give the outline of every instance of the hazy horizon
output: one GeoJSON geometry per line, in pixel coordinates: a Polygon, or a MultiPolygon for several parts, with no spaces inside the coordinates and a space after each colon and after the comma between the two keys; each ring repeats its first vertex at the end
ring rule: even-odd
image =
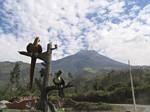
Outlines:
{"type": "MultiPolygon", "coordinates": [[[[15,62],[13,63],[17,62],[21,62],[25,63],[30,64],[31,60],[28,56],[28,62],[26,61],[21,60],[15,61],[8,61],[10,60],[6,61],[0,61],[1,62],[15,62]]],[[[59,59],[52,60],[54,59],[51,60],[53,61],[57,61],[62,59],[67,58],[70,56],[75,55],[78,53],[84,51],[82,50],[74,54],[63,57],[59,59]]],[[[130,62],[131,65],[136,66],[150,66],[150,65],[134,65],[132,64],[134,63],[130,62]]],[[[118,61],[109,57],[105,56],[106,58],[109,58],[115,61],[119,62],[121,61],[118,61]]],[[[43,62],[43,60],[42,62],[39,58],[37,61],[37,63],[39,63],[43,62]]],[[[127,59],[126,63],[123,64],[128,64],[129,59],[128,61],[127,59]]],[[[104,55],[101,54],[97,52],[98,54],[104,56],[104,55]]],[[[85,50],[88,51],[94,51],[92,50],[85,50]]],[[[123,63],[122,61],[121,63],[123,63]]]]}

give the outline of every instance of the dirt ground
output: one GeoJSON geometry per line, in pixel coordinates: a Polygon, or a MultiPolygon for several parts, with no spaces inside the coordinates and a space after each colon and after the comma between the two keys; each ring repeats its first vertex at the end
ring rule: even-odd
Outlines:
{"type": "MultiPolygon", "coordinates": [[[[134,106],[130,104],[108,104],[112,106],[113,106],[115,110],[113,111],[100,111],[102,110],[94,111],[95,112],[134,112],[134,106]]],[[[137,112],[150,112],[150,106],[148,105],[136,105],[137,109],[137,112]]],[[[0,111],[1,112],[28,112],[30,111],[21,110],[23,111],[19,110],[5,109],[2,111],[0,111]]],[[[68,112],[91,112],[87,110],[88,111],[81,111],[83,110],[79,111],[80,110],[76,111],[65,111],[68,112]]]]}
{"type": "MultiPolygon", "coordinates": [[[[109,104],[115,107],[116,108],[116,112],[134,112],[134,105],[128,104],[109,104]]],[[[136,105],[137,111],[138,112],[150,112],[150,105],[136,105]]]]}

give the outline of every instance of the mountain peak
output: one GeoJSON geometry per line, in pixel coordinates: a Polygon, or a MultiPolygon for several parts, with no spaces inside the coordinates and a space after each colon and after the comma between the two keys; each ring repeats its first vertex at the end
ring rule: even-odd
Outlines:
{"type": "Polygon", "coordinates": [[[99,54],[94,50],[81,50],[76,54],[99,54]]]}
{"type": "Polygon", "coordinates": [[[80,51],[75,54],[64,58],[57,61],[56,60],[54,64],[53,62],[52,68],[53,66],[53,69],[58,69],[56,70],[63,69],[61,70],[69,72],[73,73],[76,73],[80,71],[82,71],[86,68],[91,68],[98,71],[102,69],[112,69],[125,68],[127,64],[121,63],[110,58],[102,55],[97,52],[94,50],[82,50],[80,51]]]}

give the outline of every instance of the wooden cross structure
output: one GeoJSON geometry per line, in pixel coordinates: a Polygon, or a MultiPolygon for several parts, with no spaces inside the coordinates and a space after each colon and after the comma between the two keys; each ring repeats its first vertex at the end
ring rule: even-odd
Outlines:
{"type": "MultiPolygon", "coordinates": [[[[52,112],[56,112],[56,111],[53,104],[52,103],[48,101],[48,93],[53,90],[57,90],[61,89],[56,86],[49,86],[49,82],[51,71],[51,63],[52,51],[56,49],[57,47],[57,45],[54,46],[56,47],[52,47],[52,43],[48,43],[50,44],[47,44],[47,50],[46,52],[36,53],[23,51],[19,51],[20,54],[23,55],[27,56],[32,58],[33,56],[38,59],[42,60],[43,62],[42,64],[44,68],[42,68],[40,72],[43,77],[43,81],[42,84],[39,80],[35,79],[36,83],[37,84],[39,88],[41,93],[40,98],[40,102],[39,100],[37,108],[40,110],[42,110],[42,112],[49,112],[49,108],[51,111],[52,112]]],[[[64,89],[69,87],[73,87],[73,84],[72,86],[70,82],[63,87],[64,89]]]]}

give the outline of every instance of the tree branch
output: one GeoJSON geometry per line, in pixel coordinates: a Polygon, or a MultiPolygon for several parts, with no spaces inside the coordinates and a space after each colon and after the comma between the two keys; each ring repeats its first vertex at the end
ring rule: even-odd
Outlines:
{"type": "MultiPolygon", "coordinates": [[[[46,88],[46,93],[48,93],[50,91],[55,90],[59,90],[60,88],[56,86],[49,86],[47,87],[46,88]]],[[[63,89],[68,88],[75,87],[70,83],[72,82],[68,82],[63,88],[63,89]]]]}

